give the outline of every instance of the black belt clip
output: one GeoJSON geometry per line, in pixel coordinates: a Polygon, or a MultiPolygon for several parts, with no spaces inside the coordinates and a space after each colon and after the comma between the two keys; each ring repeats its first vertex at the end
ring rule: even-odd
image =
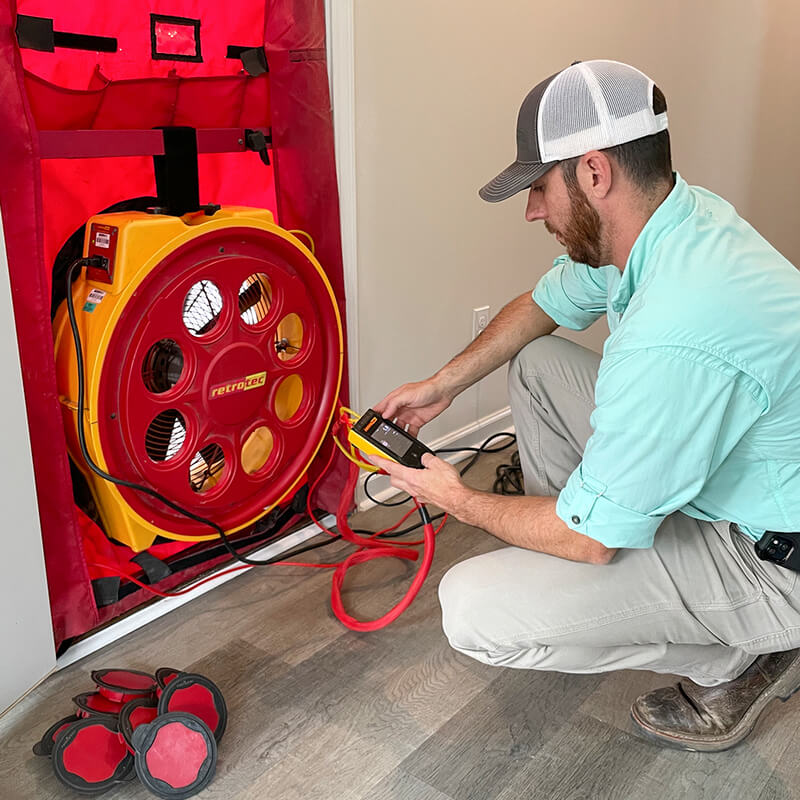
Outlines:
{"type": "Polygon", "coordinates": [[[800,533],[786,533],[766,531],[760,540],[755,543],[755,552],[760,559],[772,562],[793,571],[800,572],[800,533]]]}

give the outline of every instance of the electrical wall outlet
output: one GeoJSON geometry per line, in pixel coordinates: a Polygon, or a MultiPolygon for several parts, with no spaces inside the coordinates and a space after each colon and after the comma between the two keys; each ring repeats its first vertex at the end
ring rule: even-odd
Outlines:
{"type": "Polygon", "coordinates": [[[489,323],[490,319],[490,308],[489,305],[478,307],[473,308],[473,314],[472,337],[474,339],[485,330],[489,323]]]}

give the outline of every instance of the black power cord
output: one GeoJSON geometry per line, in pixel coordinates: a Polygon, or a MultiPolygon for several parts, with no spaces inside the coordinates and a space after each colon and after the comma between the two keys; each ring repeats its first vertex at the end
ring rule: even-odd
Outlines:
{"type": "Polygon", "coordinates": [[[289,553],[283,553],[270,559],[253,559],[239,553],[232,544],[223,529],[216,523],[182,507],[150,487],[110,475],[99,467],[91,458],[86,445],[84,425],[85,399],[85,381],[82,345],[77,324],[72,294],[73,276],[84,266],[104,267],[105,259],[99,256],[77,259],[69,267],[66,277],[66,292],[67,308],[76,355],[78,387],[77,431],[81,453],[89,469],[103,479],[117,485],[141,492],[158,500],[174,511],[194,521],[212,528],[219,536],[224,547],[233,558],[242,563],[252,566],[268,565],[291,558],[302,553],[327,545],[342,537],[332,537],[319,543],[299,548],[289,553]]]}
{"type": "Polygon", "coordinates": [[[524,477],[520,462],[519,450],[512,452],[511,462],[507,464],[501,464],[496,469],[496,477],[493,487],[493,492],[497,494],[510,495],[522,495],[525,493],[524,488],[524,477]]]}

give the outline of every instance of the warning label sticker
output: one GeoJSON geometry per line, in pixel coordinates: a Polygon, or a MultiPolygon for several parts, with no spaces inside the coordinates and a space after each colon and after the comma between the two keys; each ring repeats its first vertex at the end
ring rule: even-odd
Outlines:
{"type": "Polygon", "coordinates": [[[98,289],[92,289],[87,297],[87,302],[96,304],[101,302],[106,295],[105,291],[98,289]]]}

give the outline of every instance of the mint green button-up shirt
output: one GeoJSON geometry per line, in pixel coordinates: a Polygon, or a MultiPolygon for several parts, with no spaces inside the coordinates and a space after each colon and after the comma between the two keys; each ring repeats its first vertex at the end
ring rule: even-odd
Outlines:
{"type": "Polygon", "coordinates": [[[613,265],[596,269],[561,256],[541,279],[533,292],[534,301],[561,326],[581,331],[606,313],[611,333],[605,343],[596,385],[591,434],[582,461],[558,497],[556,513],[569,527],[610,547],[650,547],[660,522],[674,510],[702,520],[729,520],[756,540],[766,531],[800,531],[800,272],[749,225],[729,203],[703,188],[691,187],[676,174],[676,185],[646,224],[635,243],[622,273],[613,265]]]}

